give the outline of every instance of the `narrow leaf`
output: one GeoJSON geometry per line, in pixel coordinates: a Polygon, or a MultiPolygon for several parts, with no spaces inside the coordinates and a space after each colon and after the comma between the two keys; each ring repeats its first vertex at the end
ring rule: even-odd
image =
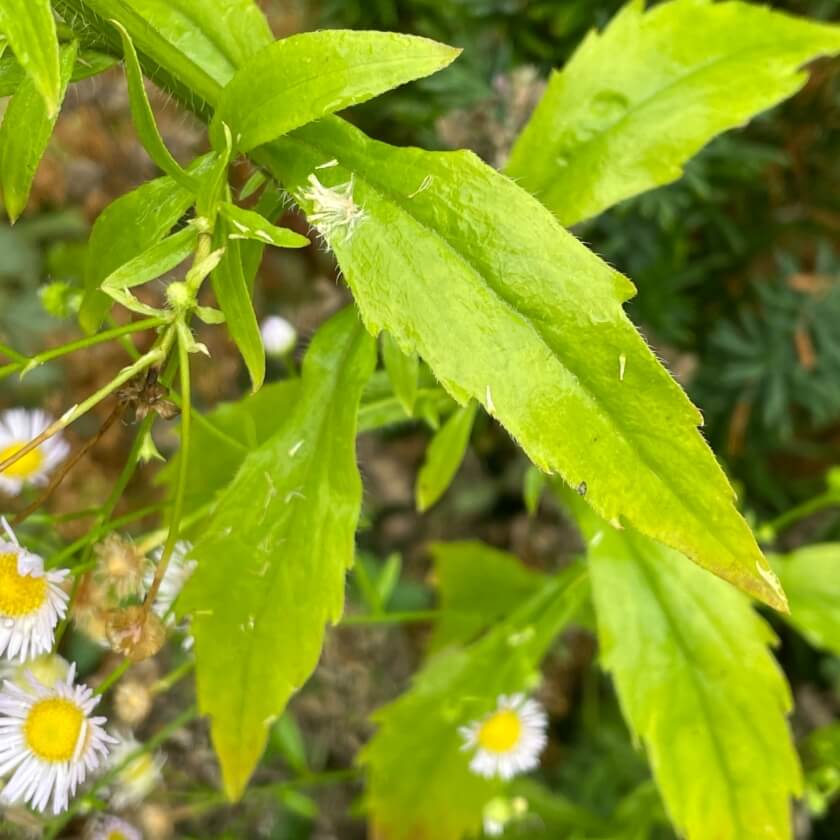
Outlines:
{"type": "Polygon", "coordinates": [[[211,136],[218,133],[222,122],[231,127],[238,150],[246,151],[319,118],[365,101],[410,81],[430,75],[448,65],[459,55],[460,51],[428,39],[393,33],[326,30],[295,35],[275,42],[265,48],[243,66],[223,91],[211,128],[211,136]]]}
{"type": "Polygon", "coordinates": [[[196,181],[181,167],[168,150],[159,132],[144,85],[143,75],[133,43],[125,28],[116,20],[110,21],[119,32],[123,47],[125,70],[127,80],[131,113],[140,140],[152,160],[162,171],[170,176],[181,186],[190,191],[196,191],[196,181]]]}
{"type": "Polygon", "coordinates": [[[180,264],[192,254],[195,248],[197,233],[193,226],[188,226],[152,246],[111,273],[102,283],[101,287],[103,291],[127,289],[143,284],[160,277],[180,264]]]}
{"type": "Polygon", "coordinates": [[[63,95],[63,89],[67,83],[62,72],[55,22],[49,0],[0,0],[0,30],[5,35],[19,62],[25,70],[35,89],[43,99],[45,116],[48,120],[56,117],[63,95]]]}
{"type": "Polygon", "coordinates": [[[741,593],[688,562],[686,558],[630,528],[616,530],[576,499],[575,512],[586,539],[603,665],[614,677],[625,719],[644,744],[662,797],[677,831],[692,840],[781,840],[791,837],[791,799],[801,788],[800,770],[785,716],[792,706],[788,686],[768,647],[776,638],[741,593]]]}
{"type": "Polygon", "coordinates": [[[431,658],[415,677],[411,689],[373,716],[380,728],[360,756],[368,774],[367,800],[376,835],[393,840],[429,838],[436,840],[459,840],[479,833],[484,805],[500,792],[503,783],[478,776],[469,769],[470,756],[464,749],[459,727],[478,720],[495,707],[498,696],[530,691],[538,681],[538,665],[553,641],[578,611],[585,591],[581,570],[575,567],[546,582],[506,620],[497,624],[486,636],[465,649],[450,648],[431,658]]]}
{"type": "Polygon", "coordinates": [[[276,226],[267,221],[260,213],[238,207],[230,203],[224,203],[221,207],[221,212],[230,223],[231,238],[252,240],[282,248],[301,248],[310,244],[309,239],[289,229],[276,226]]]}
{"type": "MultiPolygon", "coordinates": [[[[69,82],[77,82],[99,74],[113,66],[117,60],[112,56],[93,50],[82,49],[78,53],[71,77],[69,82]]],[[[15,57],[8,53],[0,52],[0,97],[12,96],[17,92],[26,77],[25,71],[15,57]]]]}
{"type": "Polygon", "coordinates": [[[608,520],[622,520],[686,553],[696,562],[774,606],[784,608],[784,597],[749,528],[733,506],[733,491],[698,429],[700,414],[646,346],[621,307],[634,287],[567,232],[535,198],[467,152],[435,153],[377,143],[337,118],[326,118],[260,150],[260,157],[291,191],[333,249],[370,332],[386,329],[406,348],[414,347],[445,387],[462,403],[472,396],[509,431],[539,468],[585,490],[587,501],[608,520]],[[333,159],[340,165],[317,169],[333,159]]]}
{"type": "Polygon", "coordinates": [[[745,123],[753,116],[792,95],[804,85],[808,75],[798,70],[804,63],[824,54],[840,53],[840,27],[800,19],[757,5],[739,2],[713,3],[702,0],[671,0],[645,12],[643,2],[633,1],[621,11],[602,34],[592,31],[562,71],[554,73],[542,101],[514,147],[507,172],[554,211],[563,223],[569,225],[595,215],[617,202],[680,177],[685,162],[717,134],[745,123]]]}
{"type": "Polygon", "coordinates": [[[49,142],[75,61],[77,42],[62,47],[60,57],[60,84],[51,117],[41,92],[36,89],[33,79],[28,77],[23,80],[7,107],[0,130],[0,178],[6,210],[13,223],[26,207],[36,171],[49,142]]]}
{"type": "Polygon", "coordinates": [[[477,409],[476,402],[470,402],[468,405],[457,409],[434,436],[427,449],[425,461],[418,475],[416,493],[418,510],[425,511],[438,501],[450,485],[462,462],[466,452],[477,409]]]}
{"type": "Polygon", "coordinates": [[[480,632],[506,618],[545,585],[545,576],[528,569],[515,556],[477,541],[435,543],[431,548],[437,588],[440,594],[441,616],[436,623],[429,648],[433,651],[454,643],[465,644],[474,640],[480,632]]]}
{"type": "Polygon", "coordinates": [[[248,284],[244,275],[240,241],[230,239],[231,225],[223,218],[219,218],[216,224],[214,247],[225,249],[218,267],[211,275],[213,288],[219,305],[225,317],[229,333],[240,352],[250,375],[253,391],[259,390],[265,378],[265,352],[248,284]]]}
{"type": "Polygon", "coordinates": [[[146,183],[111,203],[97,218],[90,236],[85,269],[85,292],[80,311],[80,324],[87,333],[96,331],[114,301],[99,290],[101,284],[112,272],[142,253],[165,236],[181,218],[194,201],[192,195],[169,177],[164,177],[146,183]]]}
{"type": "Polygon", "coordinates": [[[771,557],[771,562],[787,593],[790,603],[790,614],[784,619],[797,630],[814,646],[840,656],[840,542],[806,546],[786,555],[771,557]]]}
{"type": "Polygon", "coordinates": [[[384,365],[393,386],[394,392],[400,401],[407,415],[412,416],[418,388],[419,360],[415,352],[404,353],[393,339],[386,331],[381,334],[381,346],[384,365]]]}
{"type": "Polygon", "coordinates": [[[241,793],[265,746],[269,724],[282,712],[291,694],[301,686],[318,662],[326,623],[336,623],[343,610],[345,575],[353,560],[355,530],[361,504],[361,482],[355,462],[355,420],[362,389],[375,364],[375,348],[351,308],[338,314],[319,330],[305,358],[301,395],[269,441],[250,453],[221,499],[192,552],[199,564],[181,599],[181,609],[193,613],[192,629],[196,640],[199,701],[202,712],[210,717],[213,741],[222,765],[226,793],[235,800],[241,793]]]}

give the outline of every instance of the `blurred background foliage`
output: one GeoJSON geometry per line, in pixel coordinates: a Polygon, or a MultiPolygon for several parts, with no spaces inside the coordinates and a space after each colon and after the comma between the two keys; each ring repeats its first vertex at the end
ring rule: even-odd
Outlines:
{"type": "MultiPolygon", "coordinates": [[[[840,62],[822,61],[804,90],[783,106],[716,140],[689,164],[681,181],[624,203],[575,230],[582,239],[635,282],[639,291],[628,310],[655,349],[705,413],[707,437],[740,489],[743,507],[758,526],[823,491],[828,470],[840,457],[840,62]]],[[[621,5],[618,0],[264,0],[262,4],[277,35],[324,27],[387,29],[420,34],[465,48],[450,70],[384,96],[350,115],[369,133],[388,142],[442,149],[466,146],[501,167],[512,142],[538,98],[550,67],[561,66],[590,27],[603,26],[621,5]]],[[[359,441],[366,491],[361,563],[351,582],[351,597],[362,603],[373,581],[383,608],[410,609],[429,607],[427,541],[475,536],[512,551],[533,568],[555,569],[576,550],[576,538],[558,512],[545,501],[536,517],[527,517],[520,493],[526,462],[497,426],[479,417],[464,468],[442,503],[422,518],[414,510],[412,482],[430,434],[421,424],[359,441]]],[[[107,202],[155,173],[134,139],[121,74],[116,70],[74,89],[36,184],[32,209],[14,228],[0,224],[0,336],[26,354],[74,335],[73,302],[82,281],[88,226],[107,202]]],[[[611,689],[595,667],[592,635],[580,631],[549,659],[542,699],[552,717],[552,738],[539,779],[520,783],[531,807],[514,836],[626,839],[672,837],[643,757],[630,742],[611,689]]],[[[258,782],[280,767],[313,773],[347,766],[371,730],[366,713],[402,690],[424,647],[422,632],[367,631],[332,637],[319,670],[276,727],[258,782]]],[[[792,631],[776,624],[782,642],[780,658],[797,697],[796,727],[807,772],[807,803],[796,812],[801,837],[840,837],[840,728],[840,660],[813,651],[792,631]]],[[[360,837],[358,787],[339,787],[310,796],[281,785],[270,786],[208,825],[177,836],[246,837],[260,825],[259,837],[296,838],[360,837]]],[[[311,248],[305,253],[277,251],[266,259],[257,293],[260,313],[283,311],[304,338],[345,299],[329,255],[311,248]]],[[[90,367],[44,367],[0,393],[7,400],[48,403],[57,385],[70,393],[87,389],[122,360],[103,349],[90,367]]],[[[233,352],[208,336],[213,362],[199,362],[198,396],[207,406],[243,393],[243,373],[233,352]]],[[[98,503],[120,467],[119,429],[82,480],[72,481],[62,510],[98,503]]],[[[182,158],[201,150],[204,132],[160,95],[154,102],[167,143],[182,158]]],[[[781,534],[780,548],[840,537],[840,518],[828,511],[781,534]]],[[[840,20],[839,0],[788,0],[771,5],[812,18],[840,20]]],[[[192,764],[209,757],[204,741],[200,749],[183,745],[169,759],[175,773],[214,782],[192,764]]]]}

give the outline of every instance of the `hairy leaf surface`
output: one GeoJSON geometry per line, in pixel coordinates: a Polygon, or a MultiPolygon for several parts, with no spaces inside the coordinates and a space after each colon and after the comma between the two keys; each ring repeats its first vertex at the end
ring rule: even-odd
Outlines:
{"type": "Polygon", "coordinates": [[[248,61],[224,89],[210,131],[218,133],[221,123],[227,124],[233,133],[236,149],[246,151],[319,118],[365,101],[410,81],[430,75],[452,62],[461,51],[428,39],[395,33],[326,30],[296,35],[274,42],[248,61]]]}
{"type": "Polygon", "coordinates": [[[56,116],[63,95],[62,88],[66,86],[66,78],[62,83],[62,76],[58,42],[54,18],[49,0],[0,0],[0,30],[6,37],[20,64],[25,70],[35,89],[43,99],[46,118],[50,119],[56,116]]]}
{"type": "Polygon", "coordinates": [[[353,560],[355,530],[361,502],[361,484],[355,462],[356,417],[361,391],[375,364],[375,347],[358,322],[355,312],[348,308],[320,328],[304,360],[301,394],[288,415],[281,419],[276,434],[247,456],[233,481],[221,497],[192,554],[200,562],[181,599],[181,610],[193,613],[200,709],[211,718],[212,739],[222,764],[226,792],[234,799],[241,793],[265,746],[269,723],[280,714],[292,693],[303,684],[319,660],[325,624],[337,622],[343,610],[344,577],[353,560]]]}
{"type": "Polygon", "coordinates": [[[784,618],[816,647],[840,655],[840,542],[806,546],[786,555],[771,557],[772,564],[788,594],[791,613],[784,618]]]}
{"type": "Polygon", "coordinates": [[[472,396],[511,433],[541,470],[560,473],[570,485],[585,490],[587,501],[607,519],[624,519],[645,533],[683,551],[695,561],[778,608],[784,606],[783,594],[749,529],[733,505],[733,492],[699,431],[700,414],[653,355],[623,311],[622,304],[633,292],[633,285],[569,234],[535,198],[467,152],[435,153],[377,143],[337,118],[326,118],[266,147],[264,156],[330,242],[371,333],[387,329],[405,349],[415,348],[445,387],[462,403],[472,396]],[[339,165],[317,170],[317,166],[334,159],[339,165]]]}
{"type": "Polygon", "coordinates": [[[462,750],[463,740],[457,728],[479,719],[495,708],[498,695],[530,691],[538,681],[538,664],[555,638],[574,616],[585,593],[582,570],[575,567],[546,582],[507,619],[474,644],[465,648],[450,648],[431,658],[416,676],[411,689],[373,716],[380,728],[360,756],[368,772],[368,801],[377,835],[390,840],[456,840],[479,833],[483,806],[500,791],[501,783],[478,776],[469,769],[470,754],[462,750]]]}
{"type": "Polygon", "coordinates": [[[801,89],[808,76],[798,68],[815,57],[840,51],[840,27],[803,20],[757,5],[739,2],[712,3],[707,0],[672,0],[646,12],[642,0],[633,0],[618,14],[603,33],[592,32],[562,70],[553,74],[546,93],[512,151],[507,172],[549,207],[566,226],[595,215],[617,202],[680,177],[684,163],[717,134],[740,125],[801,89]]]}
{"type": "Polygon", "coordinates": [[[603,664],[614,678],[625,718],[644,744],[663,799],[675,826],[691,840],[780,840],[791,837],[791,797],[801,790],[799,766],[785,716],[792,706],[788,686],[768,647],[776,638],[741,593],[688,562],[686,558],[630,529],[616,530],[578,501],[574,509],[588,543],[588,555],[603,664]]]}
{"type": "Polygon", "coordinates": [[[26,207],[36,170],[48,145],[75,62],[78,43],[73,42],[61,48],[60,57],[60,85],[52,116],[48,111],[44,98],[36,88],[32,78],[28,77],[23,80],[6,108],[0,133],[0,179],[6,211],[13,222],[17,219],[26,207]]]}

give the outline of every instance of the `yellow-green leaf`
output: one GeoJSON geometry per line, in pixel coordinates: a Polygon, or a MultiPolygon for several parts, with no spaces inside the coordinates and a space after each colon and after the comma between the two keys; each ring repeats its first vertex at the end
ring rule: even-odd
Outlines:
{"type": "Polygon", "coordinates": [[[552,75],[547,91],[513,149],[507,171],[569,225],[591,217],[619,201],[681,177],[684,163],[717,134],[738,126],[799,90],[808,78],[801,66],[817,56],[840,52],[840,27],[800,19],[756,4],[702,0],[672,0],[645,11],[643,0],[632,0],[602,33],[591,32],[564,68],[552,75]]]}
{"type": "Polygon", "coordinates": [[[198,692],[201,711],[210,717],[213,742],[221,762],[226,792],[233,800],[241,794],[265,746],[269,726],[315,667],[320,653],[326,623],[336,623],[343,610],[345,575],[353,560],[355,531],[361,503],[361,483],[355,461],[356,414],[362,389],[375,364],[375,345],[349,308],[322,325],[305,358],[300,396],[286,416],[277,418],[277,433],[247,456],[229,487],[221,495],[191,554],[199,563],[180,600],[180,609],[193,615],[192,629],[196,642],[198,692]]]}

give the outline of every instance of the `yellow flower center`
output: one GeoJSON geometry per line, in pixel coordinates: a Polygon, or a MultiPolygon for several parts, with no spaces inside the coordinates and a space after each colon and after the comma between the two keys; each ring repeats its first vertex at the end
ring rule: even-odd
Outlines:
{"type": "MultiPolygon", "coordinates": [[[[43,464],[44,457],[39,448],[35,448],[23,456],[17,461],[2,471],[2,475],[10,478],[27,479],[36,474],[43,464]]],[[[11,457],[27,445],[23,442],[15,442],[0,450],[0,463],[11,457]]]]}
{"type": "Polygon", "coordinates": [[[18,559],[15,553],[1,553],[0,558],[0,615],[13,618],[17,618],[29,615],[38,611],[45,602],[47,595],[47,582],[45,577],[36,577],[28,575],[21,575],[18,571],[18,559]]]}
{"type": "Polygon", "coordinates": [[[122,831],[118,830],[114,830],[109,832],[107,836],[107,840],[127,840],[126,835],[122,831]]]}
{"type": "Polygon", "coordinates": [[[522,723],[516,712],[509,709],[503,709],[492,714],[482,723],[477,736],[478,743],[485,750],[495,753],[506,753],[513,749],[520,740],[522,732],[522,723]]]}
{"type": "Polygon", "coordinates": [[[24,734],[27,745],[36,756],[44,761],[57,763],[70,761],[75,754],[85,717],[83,711],[74,703],[64,698],[51,698],[37,701],[31,709],[24,725],[24,734]]]}

